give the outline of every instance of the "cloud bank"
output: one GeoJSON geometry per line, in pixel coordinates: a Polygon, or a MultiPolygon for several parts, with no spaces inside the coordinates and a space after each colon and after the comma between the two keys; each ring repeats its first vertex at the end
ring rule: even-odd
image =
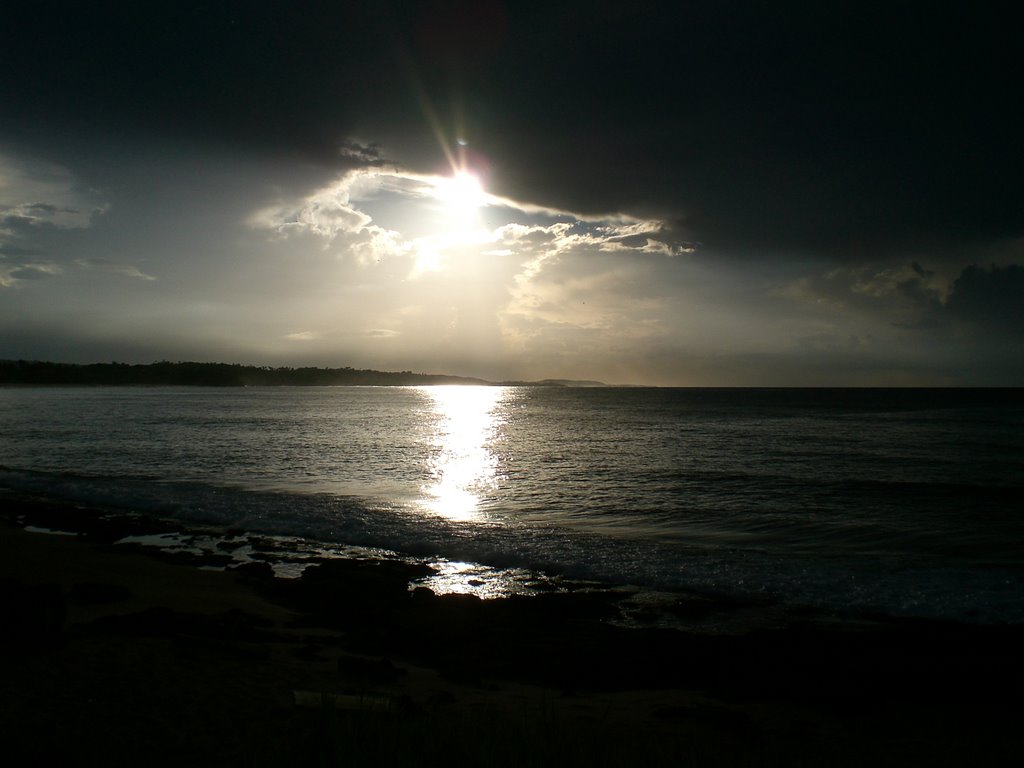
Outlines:
{"type": "Polygon", "coordinates": [[[439,370],[493,378],[593,378],[626,383],[760,385],[1023,384],[1024,212],[1018,181],[1024,174],[1016,28],[998,5],[913,3],[879,9],[865,3],[560,3],[543,7],[487,0],[320,4],[298,13],[278,2],[105,6],[59,2],[46,14],[26,3],[7,9],[0,41],[0,355],[79,360],[177,358],[439,370]],[[457,179],[459,168],[475,172],[480,188],[457,179]]]}

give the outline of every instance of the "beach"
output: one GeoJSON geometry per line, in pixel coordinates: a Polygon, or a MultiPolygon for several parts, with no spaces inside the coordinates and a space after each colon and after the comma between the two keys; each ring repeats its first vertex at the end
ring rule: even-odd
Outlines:
{"type": "Polygon", "coordinates": [[[618,606],[625,594],[616,588],[572,590],[494,600],[409,587],[429,566],[386,560],[329,560],[308,566],[300,578],[275,578],[269,565],[254,562],[230,570],[208,558],[115,541],[169,531],[177,524],[125,513],[72,508],[44,499],[6,495],[0,537],[0,596],[5,624],[0,708],[7,752],[19,764],[50,759],[102,759],[112,763],[267,765],[421,765],[444,760],[493,765],[623,765],[628,763],[718,765],[1008,764],[1021,751],[1022,627],[837,615],[720,601],[680,593],[673,604],[677,629],[623,627],[618,606]],[[748,616],[743,630],[708,632],[708,614],[748,616]]]}

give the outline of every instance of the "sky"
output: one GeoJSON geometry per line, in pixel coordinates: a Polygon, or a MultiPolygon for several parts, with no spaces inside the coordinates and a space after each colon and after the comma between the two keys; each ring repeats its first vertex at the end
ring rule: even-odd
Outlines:
{"type": "Polygon", "coordinates": [[[496,380],[558,378],[675,386],[1024,386],[1024,124],[1016,70],[1021,54],[1020,32],[998,3],[746,2],[470,2],[181,2],[20,3],[6,10],[0,30],[0,358],[75,362],[189,360],[453,373],[496,380]]]}

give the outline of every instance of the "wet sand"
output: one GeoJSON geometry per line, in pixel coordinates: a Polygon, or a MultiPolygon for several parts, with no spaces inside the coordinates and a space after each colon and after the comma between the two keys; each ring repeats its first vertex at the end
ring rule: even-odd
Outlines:
{"type": "Polygon", "coordinates": [[[174,524],[6,496],[0,522],[0,622],[1,627],[0,718],[8,764],[83,759],[119,764],[316,765],[423,765],[452,762],[468,765],[1009,765],[1024,752],[1024,664],[1020,657],[1024,628],[832,616],[681,595],[670,607],[681,629],[627,628],[617,625],[624,593],[609,588],[484,601],[467,595],[439,596],[407,585],[427,572],[427,566],[393,561],[331,560],[312,565],[299,579],[274,578],[265,562],[225,571],[203,570],[218,561],[114,543],[126,536],[170,531],[174,524]],[[765,620],[732,632],[708,632],[708,616],[750,615],[760,610],[765,620]]]}

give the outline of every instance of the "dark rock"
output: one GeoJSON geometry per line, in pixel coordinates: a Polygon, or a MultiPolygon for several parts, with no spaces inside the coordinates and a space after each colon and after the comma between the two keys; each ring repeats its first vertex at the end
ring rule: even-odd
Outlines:
{"type": "Polygon", "coordinates": [[[327,560],[307,568],[299,580],[280,580],[265,591],[266,595],[299,610],[316,616],[330,625],[342,628],[370,622],[387,623],[391,614],[406,607],[409,603],[408,582],[433,572],[429,567],[395,561],[345,560],[327,560]]]}
{"type": "Polygon", "coordinates": [[[123,585],[87,582],[77,583],[70,589],[68,597],[73,602],[81,604],[106,604],[130,599],[133,595],[132,591],[123,585]]]}
{"type": "Polygon", "coordinates": [[[438,598],[437,596],[429,587],[418,586],[411,593],[413,600],[418,604],[426,604],[438,598]]]}
{"type": "Polygon", "coordinates": [[[293,651],[293,655],[300,659],[308,661],[324,661],[324,650],[323,646],[317,643],[306,643],[293,651]]]}
{"type": "Polygon", "coordinates": [[[215,614],[189,613],[176,611],[163,607],[155,607],[136,613],[103,617],[92,622],[93,627],[100,631],[126,636],[147,636],[152,637],[205,639],[226,642],[275,642],[280,638],[268,629],[273,623],[235,609],[215,614]]]}
{"type": "Polygon", "coordinates": [[[29,585],[14,580],[5,579],[0,582],[0,643],[9,647],[21,650],[44,650],[59,644],[62,638],[63,625],[66,614],[66,606],[63,591],[58,584],[29,585]]]}
{"type": "Polygon", "coordinates": [[[422,564],[415,564],[389,560],[360,560],[332,559],[322,561],[306,568],[301,577],[304,584],[323,585],[350,590],[367,591],[377,593],[396,592],[405,593],[411,581],[435,574],[434,569],[422,564]]]}
{"type": "Polygon", "coordinates": [[[693,595],[679,596],[671,603],[665,606],[665,610],[672,615],[680,619],[697,620],[703,619],[715,613],[734,608],[733,604],[714,599],[693,595]]]}
{"type": "Polygon", "coordinates": [[[118,544],[116,549],[129,548],[167,563],[197,567],[205,566],[207,567],[226,568],[234,563],[234,559],[228,555],[202,552],[198,553],[180,550],[165,550],[153,546],[129,544],[118,544]]]}
{"type": "Polygon", "coordinates": [[[338,672],[353,683],[364,684],[395,684],[406,674],[405,670],[395,667],[388,658],[368,659],[355,656],[344,655],[339,658],[337,664],[338,672]]]}
{"type": "Polygon", "coordinates": [[[270,563],[265,561],[249,562],[243,563],[233,568],[232,571],[245,578],[252,579],[263,579],[274,578],[274,570],[270,563]]]}
{"type": "Polygon", "coordinates": [[[134,514],[109,512],[75,505],[28,499],[19,499],[12,503],[17,513],[17,524],[50,530],[72,532],[98,543],[110,543],[131,535],[146,535],[170,532],[175,527],[165,521],[134,514]]]}

